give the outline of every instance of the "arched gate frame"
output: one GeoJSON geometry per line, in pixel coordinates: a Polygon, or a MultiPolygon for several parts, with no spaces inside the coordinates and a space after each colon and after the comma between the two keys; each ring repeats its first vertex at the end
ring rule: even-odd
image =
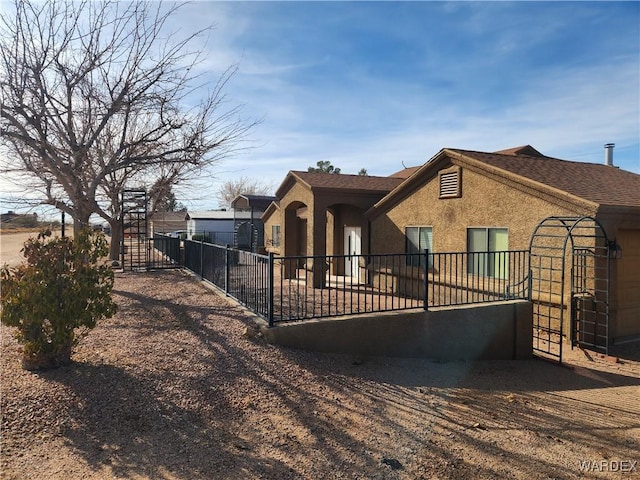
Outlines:
{"type": "Polygon", "coordinates": [[[562,363],[563,338],[568,334],[572,346],[579,346],[607,354],[609,330],[609,241],[601,224],[593,217],[548,217],[540,222],[535,229],[530,240],[530,260],[529,293],[533,308],[533,350],[536,355],[562,363]]]}

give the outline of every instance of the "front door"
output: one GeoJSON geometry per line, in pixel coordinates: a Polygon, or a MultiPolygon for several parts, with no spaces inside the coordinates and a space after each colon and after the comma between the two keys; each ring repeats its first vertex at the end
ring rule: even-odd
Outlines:
{"type": "Polygon", "coordinates": [[[361,227],[356,227],[344,226],[344,251],[346,256],[345,259],[345,276],[355,277],[357,280],[359,277],[359,257],[361,254],[361,227]]]}

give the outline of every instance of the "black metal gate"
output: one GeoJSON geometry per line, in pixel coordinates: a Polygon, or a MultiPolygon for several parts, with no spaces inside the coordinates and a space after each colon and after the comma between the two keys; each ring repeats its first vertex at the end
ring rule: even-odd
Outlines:
{"type": "Polygon", "coordinates": [[[176,268],[180,266],[181,252],[181,239],[155,234],[153,238],[148,238],[147,199],[146,190],[124,190],[122,194],[122,226],[121,263],[124,270],[144,270],[166,268],[176,268]]]}
{"type": "Polygon", "coordinates": [[[147,239],[147,269],[156,269],[179,268],[182,266],[181,256],[182,258],[182,239],[158,234],[155,234],[153,238],[147,239]]]}
{"type": "Polygon", "coordinates": [[[548,217],[538,224],[531,238],[530,247],[530,297],[533,307],[533,350],[536,355],[562,363],[563,340],[568,337],[572,346],[579,346],[608,353],[609,281],[609,243],[603,227],[593,217],[548,217]]]}
{"type": "Polygon", "coordinates": [[[571,287],[571,344],[591,349],[604,353],[608,353],[608,306],[609,260],[608,249],[595,247],[596,248],[576,248],[573,252],[573,273],[571,287]]]}
{"type": "Polygon", "coordinates": [[[122,193],[122,228],[121,263],[124,270],[131,270],[146,269],[147,265],[147,198],[145,190],[124,190],[122,193]]]}

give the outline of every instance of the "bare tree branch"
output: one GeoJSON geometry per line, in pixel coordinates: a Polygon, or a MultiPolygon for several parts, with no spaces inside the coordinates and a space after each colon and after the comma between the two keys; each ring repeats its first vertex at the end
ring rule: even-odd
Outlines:
{"type": "Polygon", "coordinates": [[[10,156],[7,170],[26,172],[43,196],[43,202],[58,206],[71,215],[77,224],[84,224],[94,212],[113,224],[119,221],[119,193],[134,181],[151,185],[157,182],[185,182],[193,171],[213,165],[239,149],[256,122],[245,122],[240,116],[240,106],[228,106],[224,91],[237,68],[233,65],[212,85],[193,71],[205,53],[197,48],[196,39],[207,30],[193,32],[182,37],[167,31],[167,20],[183,5],[141,2],[51,0],[44,3],[28,0],[14,0],[13,11],[5,11],[0,18],[0,129],[1,141],[10,156]],[[188,108],[189,100],[198,104],[188,108]]]}
{"type": "Polygon", "coordinates": [[[224,182],[215,196],[218,201],[220,207],[227,208],[230,206],[232,201],[241,194],[256,195],[269,195],[274,189],[274,185],[269,183],[263,183],[262,181],[243,176],[224,182]]]}

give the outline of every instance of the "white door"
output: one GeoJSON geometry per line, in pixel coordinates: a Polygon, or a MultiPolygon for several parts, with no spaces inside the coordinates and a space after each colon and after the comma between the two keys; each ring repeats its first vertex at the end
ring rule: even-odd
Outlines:
{"type": "Polygon", "coordinates": [[[359,256],[361,253],[361,227],[354,227],[344,226],[344,249],[346,257],[345,260],[345,276],[349,276],[359,278],[359,256]]]}

